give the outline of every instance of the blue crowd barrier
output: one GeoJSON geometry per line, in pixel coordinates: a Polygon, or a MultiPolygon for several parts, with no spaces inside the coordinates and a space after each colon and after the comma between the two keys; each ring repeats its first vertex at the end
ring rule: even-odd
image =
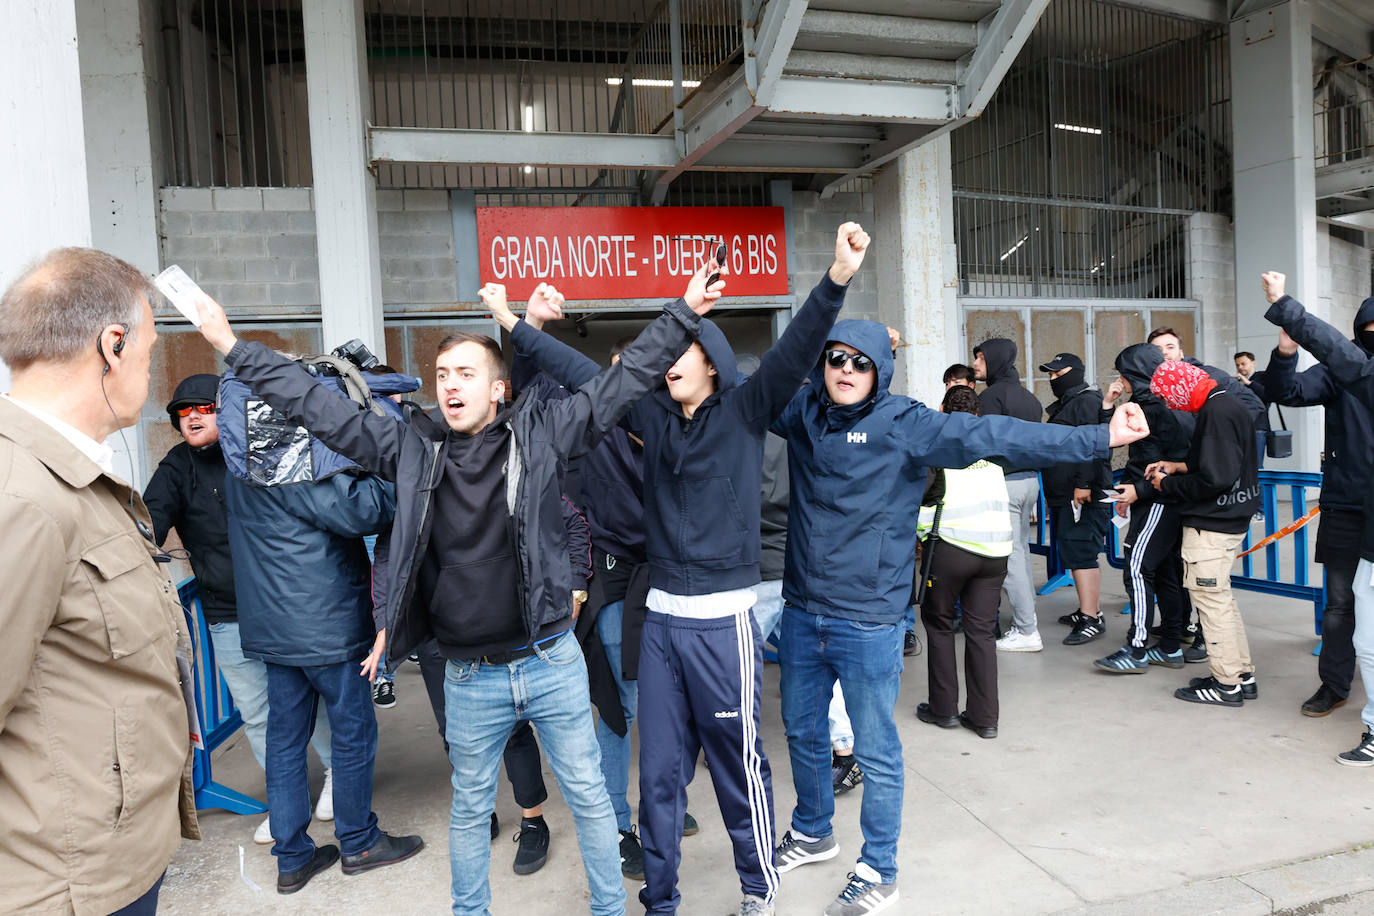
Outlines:
{"type": "MultiPolygon", "coordinates": [[[[1314,584],[1310,573],[1311,557],[1309,528],[1305,526],[1289,536],[1267,546],[1260,552],[1241,558],[1241,573],[1231,577],[1232,587],[1307,601],[1313,604],[1315,634],[1321,636],[1321,622],[1326,600],[1326,587],[1324,571],[1319,584],[1314,584]],[[1257,573],[1257,559],[1261,557],[1263,570],[1257,573]]],[[[1260,470],[1258,476],[1261,489],[1261,507],[1263,514],[1263,539],[1283,528],[1290,521],[1305,515],[1314,504],[1322,484],[1322,475],[1316,472],[1260,470]],[[1287,488],[1291,512],[1286,520],[1279,516],[1279,495],[1287,488]]],[[[1042,490],[1036,528],[1031,539],[1031,551],[1047,557],[1047,583],[1037,593],[1046,594],[1073,581],[1059,563],[1052,529],[1049,525],[1042,490]]],[[[1122,569],[1124,565],[1118,528],[1113,524],[1108,531],[1107,560],[1113,568],[1122,569]]],[[[1248,533],[1242,544],[1242,552],[1251,546],[1253,535],[1248,533]]]]}
{"type": "Polygon", "coordinates": [[[193,783],[197,810],[219,808],[241,815],[264,813],[268,808],[256,799],[212,781],[212,753],[243,726],[242,720],[231,695],[218,670],[208,624],[202,610],[197,580],[192,576],[179,584],[178,592],[194,647],[194,697],[203,735],[204,748],[195,748],[193,759],[193,783]]]}

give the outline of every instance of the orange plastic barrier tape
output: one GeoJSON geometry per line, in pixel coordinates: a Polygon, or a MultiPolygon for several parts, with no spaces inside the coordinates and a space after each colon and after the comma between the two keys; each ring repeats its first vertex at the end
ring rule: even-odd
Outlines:
{"type": "Polygon", "coordinates": [[[1311,521],[1320,511],[1319,507],[1313,509],[1305,515],[1276,532],[1268,536],[1240,554],[1239,557],[1244,557],[1299,530],[1311,521]]]}

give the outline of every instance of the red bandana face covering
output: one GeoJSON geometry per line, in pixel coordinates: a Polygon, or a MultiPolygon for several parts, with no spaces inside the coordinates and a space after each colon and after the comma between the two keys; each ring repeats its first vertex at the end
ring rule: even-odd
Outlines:
{"type": "Polygon", "coordinates": [[[1188,363],[1165,361],[1158,366],[1151,379],[1150,390],[1171,408],[1196,413],[1204,403],[1207,397],[1217,384],[1203,369],[1188,363]]]}

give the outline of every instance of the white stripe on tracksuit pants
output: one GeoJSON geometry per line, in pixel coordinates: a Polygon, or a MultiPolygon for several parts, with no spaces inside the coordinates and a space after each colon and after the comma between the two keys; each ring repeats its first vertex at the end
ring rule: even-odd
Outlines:
{"type": "Polygon", "coordinates": [[[1123,571],[1123,582],[1131,603],[1132,615],[1128,644],[1141,649],[1148,645],[1150,623],[1157,599],[1161,620],[1167,627],[1176,619],[1180,638],[1191,614],[1191,605],[1182,584],[1182,564],[1180,554],[1181,520],[1176,510],[1155,501],[1143,506],[1138,503],[1132,506],[1132,516],[1126,539],[1126,561],[1123,571]]]}
{"type": "Polygon", "coordinates": [[[775,843],[771,773],[758,731],[763,646],[751,613],[708,619],[680,617],[649,611],[644,626],[639,670],[640,790],[640,828],[645,860],[645,887],[639,896],[649,914],[675,913],[681,901],[676,886],[687,785],[691,780],[699,750],[704,752],[724,823],[731,839],[742,891],[771,901],[780,880],[771,860],[775,843]]]}

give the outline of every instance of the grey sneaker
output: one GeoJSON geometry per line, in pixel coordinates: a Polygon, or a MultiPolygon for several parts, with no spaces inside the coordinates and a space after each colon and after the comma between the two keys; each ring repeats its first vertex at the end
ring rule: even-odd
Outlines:
{"type": "Polygon", "coordinates": [[[870,881],[852,872],[848,875],[848,883],[838,896],[825,910],[825,916],[865,916],[885,910],[895,905],[899,899],[897,884],[883,884],[870,881]]]}
{"type": "Polygon", "coordinates": [[[774,866],[779,873],[784,873],[801,865],[827,860],[835,857],[838,853],[838,845],[833,836],[823,838],[809,843],[798,840],[790,830],[785,833],[774,854],[774,866]]]}
{"type": "Polygon", "coordinates": [[[774,907],[762,898],[747,894],[743,899],[739,908],[739,916],[774,916],[774,907]]]}

